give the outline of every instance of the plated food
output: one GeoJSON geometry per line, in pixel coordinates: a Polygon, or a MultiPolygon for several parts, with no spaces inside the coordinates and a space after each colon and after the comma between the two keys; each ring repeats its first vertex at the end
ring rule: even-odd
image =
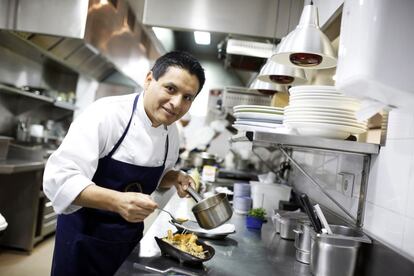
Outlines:
{"type": "Polygon", "coordinates": [[[215,252],[214,248],[199,240],[196,234],[190,233],[185,233],[181,234],[177,233],[173,233],[172,230],[168,230],[166,237],[161,238],[155,237],[155,239],[163,255],[167,255],[178,260],[183,263],[201,263],[205,261],[209,260],[214,256],[215,252]]]}

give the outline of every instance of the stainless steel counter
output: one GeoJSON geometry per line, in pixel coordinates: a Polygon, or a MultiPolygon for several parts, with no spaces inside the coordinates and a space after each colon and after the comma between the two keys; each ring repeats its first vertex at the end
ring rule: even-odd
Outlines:
{"type": "MultiPolygon", "coordinates": [[[[230,222],[236,226],[236,233],[228,236],[225,240],[205,240],[207,243],[215,248],[215,256],[209,261],[204,263],[204,265],[199,267],[191,267],[181,264],[174,260],[167,257],[160,256],[160,251],[154,239],[154,236],[161,237],[165,236],[169,228],[175,230],[175,227],[168,223],[169,218],[167,214],[161,213],[150,227],[138,246],[134,250],[118,270],[116,275],[153,275],[147,267],[155,268],[159,270],[165,270],[169,268],[177,268],[184,271],[189,275],[290,275],[310,275],[309,266],[295,261],[295,250],[293,242],[281,239],[279,235],[275,234],[273,225],[271,221],[264,224],[261,231],[250,230],[245,227],[245,216],[234,214],[230,222]]],[[[177,215],[184,210],[189,208],[186,205],[188,201],[180,199],[175,194],[164,208],[177,215]]]]}
{"type": "Polygon", "coordinates": [[[32,161],[26,160],[12,159],[9,159],[5,160],[1,160],[0,163],[0,174],[10,174],[14,173],[30,171],[34,170],[43,169],[45,165],[46,161],[32,161]]]}

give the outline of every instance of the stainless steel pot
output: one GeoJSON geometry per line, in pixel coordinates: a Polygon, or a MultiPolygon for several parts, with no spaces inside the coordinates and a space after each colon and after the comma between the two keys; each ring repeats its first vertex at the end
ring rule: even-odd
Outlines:
{"type": "Polygon", "coordinates": [[[201,153],[196,153],[193,159],[193,165],[196,167],[202,168],[203,166],[208,165],[214,166],[217,165],[221,164],[224,160],[223,158],[220,158],[213,154],[206,152],[199,152],[201,153]]]}
{"type": "Polygon", "coordinates": [[[309,221],[305,220],[302,221],[299,221],[298,225],[297,223],[297,229],[294,229],[295,235],[296,260],[303,263],[308,264],[310,263],[311,247],[311,231],[312,227],[309,221]]]}
{"type": "Polygon", "coordinates": [[[210,197],[203,199],[192,187],[188,187],[187,191],[194,199],[198,203],[192,207],[192,211],[198,223],[202,228],[207,229],[212,229],[217,227],[223,224],[231,218],[233,211],[231,207],[226,194],[224,193],[220,193],[210,197]]]}
{"type": "Polygon", "coordinates": [[[310,270],[313,275],[320,276],[327,276],[331,275],[342,276],[350,276],[354,275],[359,249],[361,243],[371,243],[371,240],[361,231],[357,229],[345,226],[331,225],[331,227],[333,234],[318,234],[312,230],[311,235],[312,240],[311,245],[311,257],[310,270]]]}
{"type": "Polygon", "coordinates": [[[297,227],[298,222],[307,218],[306,214],[302,212],[291,212],[282,215],[279,220],[280,224],[280,237],[284,239],[293,240],[295,239],[295,235],[294,231],[297,227]]]}

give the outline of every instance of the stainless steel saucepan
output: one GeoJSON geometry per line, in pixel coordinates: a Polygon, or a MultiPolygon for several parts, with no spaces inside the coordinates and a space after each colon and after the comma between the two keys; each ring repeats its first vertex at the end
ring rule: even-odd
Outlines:
{"type": "Polygon", "coordinates": [[[207,229],[212,229],[217,227],[223,224],[231,218],[233,211],[231,207],[226,194],[224,193],[220,193],[210,197],[203,199],[190,185],[187,190],[187,191],[193,198],[197,203],[197,204],[193,206],[192,211],[198,223],[202,228],[207,229]]]}

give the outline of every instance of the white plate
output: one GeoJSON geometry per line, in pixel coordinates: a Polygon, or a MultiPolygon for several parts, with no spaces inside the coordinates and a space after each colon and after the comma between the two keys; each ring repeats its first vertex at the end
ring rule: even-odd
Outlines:
{"type": "Polygon", "coordinates": [[[283,126],[283,120],[282,120],[277,123],[258,122],[250,121],[241,121],[237,120],[236,119],[235,124],[241,125],[258,126],[264,127],[275,128],[283,126]]]}
{"type": "Polygon", "coordinates": [[[238,119],[261,119],[265,119],[269,120],[278,121],[283,120],[284,115],[273,114],[263,113],[247,112],[243,112],[241,113],[237,112],[232,115],[238,119]]]}
{"type": "Polygon", "coordinates": [[[309,123],[324,123],[347,126],[359,128],[363,130],[366,130],[367,128],[367,124],[356,123],[354,122],[349,122],[341,120],[320,119],[314,119],[308,118],[310,119],[302,118],[290,118],[284,120],[284,123],[309,123]]]}
{"type": "Polygon", "coordinates": [[[327,100],[295,100],[293,101],[289,101],[289,106],[292,107],[312,107],[325,108],[323,107],[330,108],[338,108],[345,109],[351,111],[355,111],[360,108],[360,104],[357,102],[349,101],[327,100]]]}
{"type": "Polygon", "coordinates": [[[270,106],[254,105],[237,105],[233,107],[233,109],[248,108],[256,108],[260,109],[277,110],[282,109],[283,111],[283,108],[276,107],[270,106]]]}
{"type": "Polygon", "coordinates": [[[316,117],[325,118],[353,120],[359,123],[365,123],[368,121],[366,120],[362,121],[358,121],[356,117],[352,114],[343,114],[333,113],[313,112],[309,112],[293,111],[289,111],[291,112],[286,112],[284,116],[285,118],[290,117],[299,117],[297,116],[306,117],[316,117]]]}
{"type": "Polygon", "coordinates": [[[333,108],[325,107],[300,107],[289,106],[285,107],[285,112],[316,112],[331,113],[349,115],[354,115],[355,117],[355,111],[352,111],[348,109],[333,108]]]}
{"type": "Polygon", "coordinates": [[[296,131],[285,127],[284,125],[281,125],[281,127],[273,128],[264,127],[256,126],[241,125],[237,124],[233,124],[232,126],[239,131],[257,131],[271,133],[291,134],[296,134],[296,131]]]}
{"type": "Polygon", "coordinates": [[[303,115],[286,115],[284,119],[285,121],[294,120],[322,120],[338,122],[349,123],[358,125],[367,126],[367,122],[361,122],[357,121],[355,118],[337,117],[333,116],[321,116],[303,115]]]}
{"type": "MultiPolygon", "coordinates": [[[[334,135],[335,132],[342,132],[342,135],[346,135],[344,133],[360,134],[365,132],[365,130],[361,128],[334,124],[324,123],[299,122],[288,122],[284,124],[289,127],[297,130],[301,135],[316,136],[320,136],[327,137],[322,133],[326,133],[326,135],[334,135]]],[[[346,138],[347,136],[343,137],[346,138]]]]}
{"type": "Polygon", "coordinates": [[[304,91],[323,92],[330,92],[339,93],[335,86],[327,86],[309,85],[303,85],[299,86],[290,87],[289,92],[304,91]]]}
{"type": "Polygon", "coordinates": [[[283,115],[283,109],[279,110],[273,110],[259,109],[251,108],[247,108],[245,109],[238,109],[234,110],[234,113],[242,113],[249,112],[260,113],[275,114],[279,114],[283,115]]]}

